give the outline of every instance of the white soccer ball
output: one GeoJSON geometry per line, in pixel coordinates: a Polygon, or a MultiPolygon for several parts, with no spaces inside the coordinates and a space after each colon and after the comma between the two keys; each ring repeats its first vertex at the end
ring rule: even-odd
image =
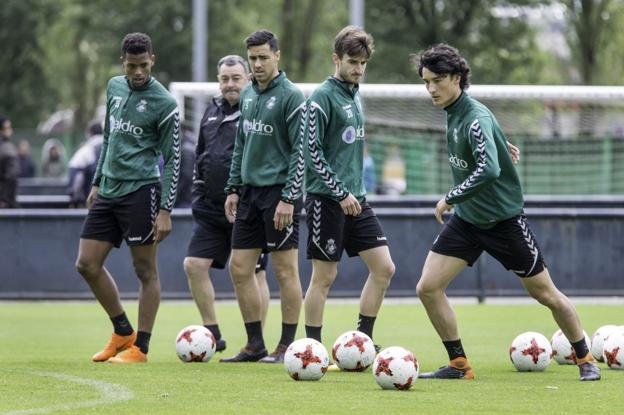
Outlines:
{"type": "Polygon", "coordinates": [[[216,346],[216,339],[210,330],[203,326],[197,325],[190,325],[179,332],[176,338],[176,352],[179,358],[184,362],[207,362],[214,355],[216,346]]]}
{"type": "Polygon", "coordinates": [[[284,365],[291,378],[295,380],[319,380],[326,372],[329,365],[329,357],[326,348],[319,342],[314,339],[308,338],[302,338],[291,343],[286,350],[284,358],[284,365]]]}
{"type": "MultiPolygon", "coordinates": [[[[563,333],[561,329],[558,329],[553,335],[551,340],[552,352],[554,360],[561,365],[567,364],[572,365],[576,364],[576,354],[570,342],[563,333]]],[[[591,351],[591,341],[585,331],[583,332],[587,346],[591,351]]]]}
{"type": "Polygon", "coordinates": [[[603,358],[609,368],[619,370],[624,370],[624,331],[620,330],[616,330],[609,335],[604,341],[603,358]]]}
{"type": "Polygon", "coordinates": [[[383,389],[408,390],[418,378],[419,370],[419,365],[412,352],[402,347],[394,346],[385,349],[380,352],[374,360],[372,372],[374,377],[378,385],[383,389]]]}
{"type": "Polygon", "coordinates": [[[370,337],[364,333],[357,331],[348,331],[339,336],[334,343],[332,350],[332,355],[334,362],[341,370],[348,371],[363,371],[369,367],[373,362],[375,358],[375,349],[374,344],[370,337]]]}
{"type": "Polygon", "coordinates": [[[618,330],[618,327],[614,325],[604,325],[597,329],[594,333],[592,337],[591,352],[594,358],[598,361],[603,363],[603,348],[605,339],[614,331],[618,330]]]}
{"type": "Polygon", "coordinates": [[[540,333],[534,332],[526,332],[517,336],[513,341],[509,350],[511,361],[518,371],[544,371],[551,361],[552,349],[551,345],[547,338],[540,333]]]}

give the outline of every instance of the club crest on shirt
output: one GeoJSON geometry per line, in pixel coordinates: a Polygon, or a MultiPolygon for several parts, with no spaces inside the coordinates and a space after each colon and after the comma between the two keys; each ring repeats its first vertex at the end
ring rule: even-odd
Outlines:
{"type": "Polygon", "coordinates": [[[330,255],[332,255],[336,253],[336,247],[335,240],[333,239],[328,239],[325,248],[326,252],[330,255]]]}
{"type": "Polygon", "coordinates": [[[143,99],[141,99],[137,105],[136,108],[137,111],[141,113],[145,112],[147,103],[147,101],[143,99]]]}
{"type": "Polygon", "coordinates": [[[277,97],[273,96],[267,101],[266,106],[267,109],[271,109],[275,106],[276,102],[276,98],[277,97]]]}

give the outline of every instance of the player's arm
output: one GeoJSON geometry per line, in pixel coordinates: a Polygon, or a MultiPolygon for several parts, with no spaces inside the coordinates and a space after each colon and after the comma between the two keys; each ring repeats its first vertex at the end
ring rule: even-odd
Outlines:
{"type": "Polygon", "coordinates": [[[172,227],[170,213],[174,205],[177,193],[177,187],[179,178],[181,155],[180,122],[180,115],[177,106],[171,106],[164,116],[158,124],[158,129],[160,148],[164,161],[164,165],[162,183],[162,191],[160,208],[154,224],[154,239],[155,243],[162,241],[171,231],[172,227]]]}
{"type": "Polygon", "coordinates": [[[473,157],[476,162],[476,168],[464,181],[450,190],[445,197],[445,202],[449,205],[453,205],[469,199],[477,194],[496,180],[500,174],[500,167],[498,161],[498,154],[494,139],[492,121],[488,118],[478,118],[473,121],[468,132],[473,157]]]}
{"type": "Polygon", "coordinates": [[[307,109],[308,114],[305,126],[304,138],[307,143],[306,148],[308,155],[307,162],[311,164],[314,170],[320,177],[325,185],[330,191],[335,199],[339,202],[343,211],[347,215],[358,215],[361,211],[361,206],[355,197],[349,193],[344,184],[337,176],[331,165],[327,161],[324,154],[323,145],[327,126],[329,123],[329,112],[330,106],[328,97],[321,97],[325,99],[313,100],[309,100],[307,109]]]}
{"type": "Polygon", "coordinates": [[[110,98],[107,93],[106,117],[105,115],[104,123],[103,140],[95,173],[92,180],[92,187],[86,201],[86,207],[90,209],[97,195],[102,175],[103,164],[106,156],[109,143],[110,127],[110,104],[111,106],[110,98]]]}
{"type": "Polygon", "coordinates": [[[282,230],[292,223],[294,214],[294,202],[301,197],[304,177],[304,156],[302,144],[303,142],[302,136],[306,115],[306,107],[305,98],[301,92],[290,96],[284,108],[284,115],[288,134],[287,139],[289,142],[291,149],[288,172],[285,184],[281,194],[281,199],[276,208],[273,220],[275,229],[282,230]]]}
{"type": "Polygon", "coordinates": [[[230,169],[230,173],[227,184],[224,190],[227,196],[224,207],[227,220],[234,224],[239,197],[240,189],[242,185],[241,170],[242,157],[245,143],[245,134],[241,114],[241,119],[238,126],[236,134],[230,169]]]}

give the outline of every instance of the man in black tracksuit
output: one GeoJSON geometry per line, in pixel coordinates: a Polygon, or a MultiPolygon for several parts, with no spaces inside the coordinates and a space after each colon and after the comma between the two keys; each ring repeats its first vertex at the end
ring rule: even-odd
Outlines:
{"type": "MultiPolygon", "coordinates": [[[[190,289],[205,326],[214,334],[217,341],[216,350],[221,351],[225,349],[226,343],[221,336],[215,313],[214,305],[215,293],[209,274],[210,267],[223,269],[227,263],[231,248],[231,235],[233,226],[226,218],[224,208],[225,196],[224,189],[228,180],[236,133],[240,117],[239,102],[240,92],[249,80],[249,68],[247,63],[241,56],[229,55],[220,60],[217,65],[219,85],[222,95],[214,98],[202,117],[196,152],[195,174],[192,191],[192,212],[194,221],[193,232],[184,266],[190,289]]],[[[269,292],[266,280],[266,255],[262,254],[256,267],[256,276],[262,302],[262,321],[264,322],[268,308],[269,292]]]]}

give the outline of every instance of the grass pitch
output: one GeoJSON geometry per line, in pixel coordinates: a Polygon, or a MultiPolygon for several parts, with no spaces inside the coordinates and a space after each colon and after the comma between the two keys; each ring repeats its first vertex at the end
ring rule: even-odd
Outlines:
{"type": "MultiPolygon", "coordinates": [[[[476,373],[476,381],[446,381],[418,380],[409,392],[383,391],[377,386],[369,369],[363,373],[328,373],[319,382],[296,382],[290,379],[281,365],[219,363],[220,353],[207,363],[183,364],[175,355],[174,338],[183,326],[199,322],[199,316],[192,302],[166,302],[161,305],[151,343],[148,364],[118,366],[105,363],[92,363],[89,358],[105,344],[112,329],[98,303],[0,303],[0,415],[56,413],[69,414],[101,413],[106,414],[310,414],[404,414],[409,413],[430,414],[541,414],[624,413],[624,371],[614,371],[601,364],[603,379],[599,382],[579,382],[576,366],[559,366],[554,362],[542,373],[517,373],[509,360],[508,349],[514,337],[524,331],[539,331],[549,338],[557,329],[548,310],[538,305],[456,305],[463,343],[476,373]]],[[[400,345],[412,350],[424,371],[430,371],[446,363],[446,353],[420,304],[385,304],[382,309],[375,328],[375,342],[383,346],[400,345]]],[[[337,335],[355,327],[358,308],[355,304],[328,304],[325,315],[324,342],[329,351],[337,335]]],[[[238,308],[233,304],[218,304],[217,309],[221,329],[228,343],[227,356],[235,353],[246,340],[238,308]]],[[[579,305],[577,309],[590,336],[597,327],[606,324],[624,324],[624,305],[579,305]]],[[[278,305],[271,305],[266,331],[267,348],[273,348],[279,338],[281,323],[278,305]]],[[[136,322],[136,302],[125,303],[132,322],[136,322]]],[[[299,325],[298,338],[304,337],[303,323],[299,325]]]]}

